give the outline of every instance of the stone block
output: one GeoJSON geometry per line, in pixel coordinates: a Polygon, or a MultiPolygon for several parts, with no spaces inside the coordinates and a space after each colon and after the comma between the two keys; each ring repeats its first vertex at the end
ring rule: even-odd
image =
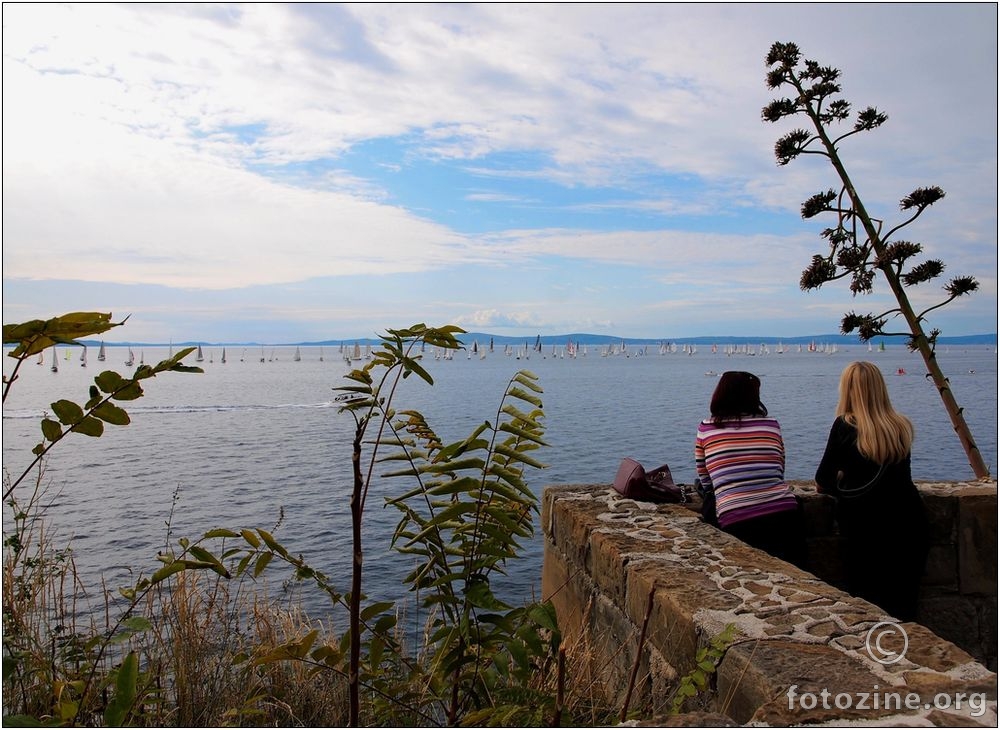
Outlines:
{"type": "Polygon", "coordinates": [[[784,726],[827,722],[837,720],[871,719],[890,714],[886,711],[862,710],[846,711],[835,706],[831,697],[823,708],[822,695],[825,690],[830,696],[845,692],[870,692],[880,681],[862,663],[827,645],[776,641],[753,641],[735,645],[728,650],[717,670],[717,681],[720,709],[738,723],[773,726],[784,726]],[[816,698],[818,703],[800,702],[798,698],[808,694],[816,698]],[[793,695],[790,700],[788,693],[794,685],[793,695]]]}
{"type": "Polygon", "coordinates": [[[835,514],[836,503],[834,498],[828,495],[820,494],[813,491],[795,490],[799,497],[803,512],[803,518],[807,535],[814,537],[832,537],[836,535],[835,514]]]}
{"type": "Polygon", "coordinates": [[[997,672],[998,624],[998,600],[996,595],[981,599],[977,607],[979,617],[981,653],[973,654],[992,671],[997,672]]]}
{"type": "Polygon", "coordinates": [[[929,525],[929,536],[931,545],[939,545],[954,544],[957,538],[958,497],[950,490],[949,491],[920,488],[920,494],[923,500],[929,525]]]}
{"type": "Polygon", "coordinates": [[[542,581],[542,600],[550,600],[555,608],[564,641],[570,645],[587,632],[586,624],[588,605],[594,592],[590,577],[568,562],[563,554],[550,544],[546,542],[543,552],[542,581]]]}
{"type": "Polygon", "coordinates": [[[990,494],[964,494],[959,501],[958,519],[959,579],[961,594],[997,595],[997,548],[997,495],[995,490],[990,494]]]}
{"type": "Polygon", "coordinates": [[[957,593],[959,588],[958,552],[955,546],[950,544],[932,544],[929,550],[921,582],[924,587],[932,586],[939,589],[957,593]]]}
{"type": "Polygon", "coordinates": [[[918,608],[918,621],[939,636],[953,643],[971,653],[978,653],[980,636],[979,619],[976,609],[970,602],[957,595],[946,595],[921,599],[918,608]]]}

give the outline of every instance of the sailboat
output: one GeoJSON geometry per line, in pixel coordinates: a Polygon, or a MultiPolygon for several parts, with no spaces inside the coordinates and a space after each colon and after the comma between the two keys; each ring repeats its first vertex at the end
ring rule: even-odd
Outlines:
{"type": "Polygon", "coordinates": [[[99,350],[97,357],[97,361],[104,362],[106,358],[105,344],[103,340],[100,345],[99,350]]]}
{"type": "Polygon", "coordinates": [[[324,361],[324,351],[322,346],[321,345],[319,359],[320,362],[324,361]]]}
{"type": "Polygon", "coordinates": [[[134,363],[134,356],[133,352],[129,346],[128,350],[129,354],[128,356],[128,360],[124,362],[126,366],[132,366],[134,363]]]}
{"type": "Polygon", "coordinates": [[[301,361],[301,359],[300,348],[297,346],[293,357],[293,361],[297,362],[301,361]]]}
{"type": "Polygon", "coordinates": [[[202,362],[204,359],[204,357],[201,345],[199,344],[197,348],[196,362],[202,362]]]}
{"type": "Polygon", "coordinates": [[[44,352],[42,351],[43,352],[39,352],[38,360],[36,362],[37,365],[43,365],[44,363],[44,352]]]}
{"type": "Polygon", "coordinates": [[[224,364],[226,363],[226,351],[225,346],[222,351],[221,359],[221,363],[224,364]]]}
{"type": "Polygon", "coordinates": [[[80,360],[81,362],[81,367],[87,367],[87,359],[86,355],[87,353],[87,349],[85,345],[82,351],[80,360]]]}
{"type": "Polygon", "coordinates": [[[52,357],[51,372],[58,372],[58,358],[56,349],[53,345],[52,357]]]}

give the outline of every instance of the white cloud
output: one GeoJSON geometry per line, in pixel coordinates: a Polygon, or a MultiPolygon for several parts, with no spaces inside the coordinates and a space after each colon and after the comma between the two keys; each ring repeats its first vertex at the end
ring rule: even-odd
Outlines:
{"type": "MultiPolygon", "coordinates": [[[[13,4],[4,7],[4,276],[134,282],[216,290],[330,277],[350,278],[464,266],[551,268],[557,281],[564,266],[638,267],[666,289],[706,303],[740,287],[755,297],[779,296],[765,282],[781,279],[793,293],[800,269],[823,244],[815,235],[634,230],[629,213],[699,216],[709,229],[712,214],[759,208],[796,217],[800,201],[835,181],[825,160],[800,160],[779,170],[770,152],[782,126],[761,123],[759,111],[772,95],[764,86],[764,55],[773,40],[795,40],[807,55],[842,68],[846,95],[859,106],[874,103],[891,114],[887,128],[843,147],[869,207],[893,214],[900,197],[919,185],[941,184],[949,196],[923,217],[914,234],[955,273],[976,273],[996,308],[996,7],[984,6],[582,4],[578,5],[301,5],[13,4]],[[342,156],[360,142],[403,137],[412,156],[441,161],[505,182],[503,190],[459,188],[422,216],[395,204],[391,184],[350,172],[342,156]],[[441,210],[468,201],[500,207],[537,199],[510,189],[515,179],[547,182],[570,191],[585,186],[621,186],[598,202],[559,201],[571,217],[559,228],[524,229],[518,221],[475,237],[446,226],[441,210]],[[652,174],[696,181],[698,189],[640,189],[634,181],[652,174]],[[486,155],[497,152],[526,155],[523,169],[494,169],[486,155]],[[620,215],[616,230],[589,231],[582,214],[620,215]]],[[[551,322],[621,323],[667,300],[652,287],[645,300],[575,299],[557,288],[515,310],[501,302],[508,293],[499,285],[437,302],[435,313],[510,326],[551,322]]],[[[347,306],[298,309],[300,318],[350,317],[347,306]]],[[[602,278],[592,274],[583,284],[598,291],[602,278]]],[[[377,162],[378,169],[401,172],[397,163],[377,162]]],[[[397,317],[403,306],[376,313],[397,317]]]]}

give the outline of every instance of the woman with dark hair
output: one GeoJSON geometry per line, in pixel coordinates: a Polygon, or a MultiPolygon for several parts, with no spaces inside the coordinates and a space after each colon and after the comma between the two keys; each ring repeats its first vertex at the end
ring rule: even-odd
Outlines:
{"type": "Polygon", "coordinates": [[[784,479],[785,452],[779,422],[770,416],[760,397],[760,380],[753,373],[730,371],[722,374],[710,402],[711,418],[703,420],[698,426],[695,444],[696,469],[706,506],[705,518],[747,543],[784,560],[803,566],[806,554],[801,513],[798,501],[784,479]]]}
{"type": "Polygon", "coordinates": [[[913,620],[916,615],[920,582],[928,550],[928,525],[923,503],[912,479],[910,464],[914,432],[911,421],[893,408],[885,381],[878,367],[871,362],[859,361],[848,365],[842,374],[839,386],[839,400],[827,444],[815,476],[819,491],[837,497],[837,519],[844,548],[845,570],[849,592],[876,604],[898,619],[913,620]]]}

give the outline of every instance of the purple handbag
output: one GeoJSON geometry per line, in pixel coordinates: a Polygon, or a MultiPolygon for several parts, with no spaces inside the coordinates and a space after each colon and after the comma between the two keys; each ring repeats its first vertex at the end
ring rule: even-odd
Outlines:
{"type": "Polygon", "coordinates": [[[670,473],[669,465],[665,464],[648,473],[640,463],[631,457],[625,457],[619,467],[613,483],[614,489],[624,497],[641,501],[664,503],[680,503],[689,501],[686,488],[675,484],[670,473]]]}

